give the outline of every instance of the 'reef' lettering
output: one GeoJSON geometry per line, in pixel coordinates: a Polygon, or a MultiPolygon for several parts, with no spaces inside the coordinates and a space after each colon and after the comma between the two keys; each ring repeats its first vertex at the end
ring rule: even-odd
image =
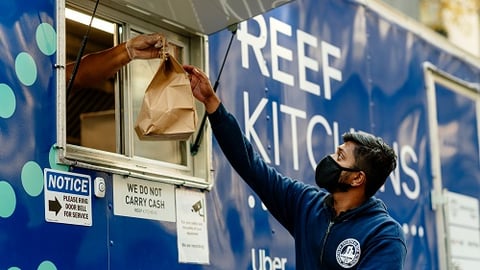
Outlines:
{"type": "MultiPolygon", "coordinates": [[[[319,62],[314,58],[307,55],[308,50],[305,48],[310,46],[314,50],[318,48],[318,41],[316,37],[310,34],[300,30],[296,30],[296,59],[294,59],[294,51],[284,46],[280,43],[281,37],[292,38],[293,32],[292,27],[286,23],[272,17],[269,18],[269,28],[263,15],[258,15],[251,20],[242,22],[238,30],[237,38],[241,43],[242,68],[250,69],[249,54],[251,48],[257,64],[263,76],[270,77],[270,73],[267,67],[267,63],[262,52],[267,46],[268,37],[270,37],[270,46],[272,78],[277,81],[290,86],[295,86],[295,76],[281,69],[281,63],[297,60],[298,76],[297,80],[300,89],[321,97],[321,87],[316,83],[308,80],[307,75],[309,70],[314,72],[318,72],[320,68],[319,62]],[[258,28],[258,35],[254,35],[248,31],[248,24],[256,23],[256,28],[258,28]]],[[[341,49],[325,41],[321,41],[320,52],[321,58],[324,93],[324,99],[331,100],[331,80],[342,81],[342,71],[332,66],[329,59],[334,58],[340,59],[341,55],[341,49]]]]}

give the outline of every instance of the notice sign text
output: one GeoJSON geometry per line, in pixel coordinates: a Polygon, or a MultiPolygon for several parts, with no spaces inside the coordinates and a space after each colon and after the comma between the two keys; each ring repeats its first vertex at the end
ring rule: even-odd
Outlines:
{"type": "Polygon", "coordinates": [[[48,169],[44,169],[45,211],[45,220],[48,222],[62,223],[67,224],[88,226],[92,225],[91,181],[90,175],[85,175],[48,169]]]}

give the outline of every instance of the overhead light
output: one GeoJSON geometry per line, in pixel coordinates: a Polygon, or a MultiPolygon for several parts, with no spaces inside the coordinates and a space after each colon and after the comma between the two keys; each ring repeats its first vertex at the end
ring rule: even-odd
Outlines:
{"type": "MultiPolygon", "coordinates": [[[[91,16],[71,9],[67,8],[65,10],[65,16],[66,18],[74,21],[88,26],[90,24],[91,16]]],[[[92,22],[92,27],[100,30],[105,32],[113,34],[114,33],[115,25],[112,23],[98,18],[94,18],[92,22]]]]}
{"type": "Polygon", "coordinates": [[[181,29],[185,29],[185,27],[184,26],[174,22],[170,20],[164,19],[162,19],[162,21],[169,24],[181,29]]]}
{"type": "Polygon", "coordinates": [[[128,4],[126,4],[127,7],[131,9],[144,14],[148,16],[153,15],[149,12],[144,10],[133,6],[128,4]]]}

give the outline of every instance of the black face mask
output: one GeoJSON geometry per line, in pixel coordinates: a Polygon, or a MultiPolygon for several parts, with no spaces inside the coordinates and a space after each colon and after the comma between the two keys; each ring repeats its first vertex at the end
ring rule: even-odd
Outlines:
{"type": "Polygon", "coordinates": [[[321,160],[318,164],[316,168],[315,175],[315,179],[316,183],[319,187],[324,188],[331,193],[335,191],[340,191],[345,192],[351,187],[350,184],[342,183],[339,182],[340,176],[342,171],[357,172],[362,170],[356,169],[343,167],[338,164],[329,154],[321,160]]]}

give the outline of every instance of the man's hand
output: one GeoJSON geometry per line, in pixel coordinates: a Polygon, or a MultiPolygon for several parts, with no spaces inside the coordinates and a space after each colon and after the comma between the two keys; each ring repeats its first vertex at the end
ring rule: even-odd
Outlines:
{"type": "Polygon", "coordinates": [[[159,58],[167,45],[165,36],[159,33],[155,33],[153,34],[145,34],[137,36],[127,41],[125,45],[128,54],[131,60],[136,59],[146,59],[159,58]]]}
{"type": "Polygon", "coordinates": [[[200,102],[204,103],[207,113],[212,113],[216,111],[221,102],[217,95],[216,95],[206,74],[205,74],[197,68],[193,66],[189,65],[184,65],[183,67],[188,74],[189,74],[192,92],[195,98],[199,100],[200,102]]]}

